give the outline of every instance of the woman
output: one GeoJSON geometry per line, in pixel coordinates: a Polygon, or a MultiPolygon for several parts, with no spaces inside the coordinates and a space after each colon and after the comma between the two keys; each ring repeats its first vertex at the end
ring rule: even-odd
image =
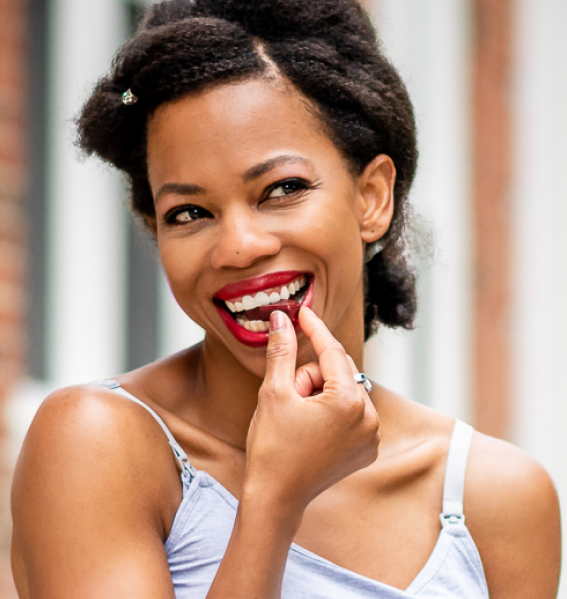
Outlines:
{"type": "Polygon", "coordinates": [[[80,146],[124,170],[131,183],[133,207],[154,234],[165,273],[178,303],[207,332],[203,343],[107,382],[60,390],[43,403],[25,441],[14,483],[13,569],[21,598],[298,598],[435,597],[554,598],[559,568],[559,525],[556,493],[545,471],[518,450],[368,382],[361,376],[363,343],[378,324],[411,327],[416,307],[414,277],[404,258],[406,199],[416,165],[415,133],[411,105],[400,79],[377,49],[373,29],[355,0],[255,0],[174,0],[153,6],[135,37],[119,52],[111,73],[98,83],[79,120],[80,146]]]}

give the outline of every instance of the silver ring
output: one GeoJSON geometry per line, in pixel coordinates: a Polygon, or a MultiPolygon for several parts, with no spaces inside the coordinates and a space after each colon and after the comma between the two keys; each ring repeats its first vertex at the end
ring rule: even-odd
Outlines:
{"type": "Polygon", "coordinates": [[[363,385],[364,388],[369,394],[372,389],[372,383],[364,373],[358,373],[354,375],[353,375],[355,382],[363,385]]]}

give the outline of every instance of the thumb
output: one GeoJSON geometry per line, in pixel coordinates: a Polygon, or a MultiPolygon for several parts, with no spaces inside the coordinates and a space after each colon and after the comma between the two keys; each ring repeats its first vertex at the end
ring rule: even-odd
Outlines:
{"type": "Polygon", "coordinates": [[[271,389],[294,389],[294,385],[296,365],[297,343],[296,335],[291,321],[287,315],[280,311],[273,311],[270,316],[270,331],[266,354],[266,370],[263,387],[271,389]]]}

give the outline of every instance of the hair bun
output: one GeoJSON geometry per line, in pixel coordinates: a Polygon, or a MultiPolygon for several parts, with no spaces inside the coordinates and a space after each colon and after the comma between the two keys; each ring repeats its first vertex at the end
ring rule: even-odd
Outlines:
{"type": "Polygon", "coordinates": [[[152,28],[190,17],[212,17],[238,23],[251,35],[267,41],[275,41],[285,39],[304,39],[318,37],[329,40],[335,47],[346,36],[357,35],[365,38],[369,36],[375,39],[375,34],[369,19],[357,0],[278,0],[268,0],[252,2],[240,0],[170,0],[153,6],[142,24],[142,28],[152,28]],[[361,32],[361,22],[366,23],[363,27],[361,32]]]}

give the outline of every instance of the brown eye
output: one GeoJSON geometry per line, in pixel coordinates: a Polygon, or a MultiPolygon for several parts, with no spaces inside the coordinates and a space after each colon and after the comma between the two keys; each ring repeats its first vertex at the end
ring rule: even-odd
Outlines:
{"type": "Polygon", "coordinates": [[[166,214],[165,219],[168,224],[184,224],[204,218],[208,218],[212,216],[210,212],[196,205],[187,205],[183,206],[180,206],[172,210],[166,214]]]}
{"type": "Polygon", "coordinates": [[[306,183],[299,179],[290,179],[278,183],[272,187],[268,197],[274,198],[288,196],[305,189],[308,187],[306,183]]]}

